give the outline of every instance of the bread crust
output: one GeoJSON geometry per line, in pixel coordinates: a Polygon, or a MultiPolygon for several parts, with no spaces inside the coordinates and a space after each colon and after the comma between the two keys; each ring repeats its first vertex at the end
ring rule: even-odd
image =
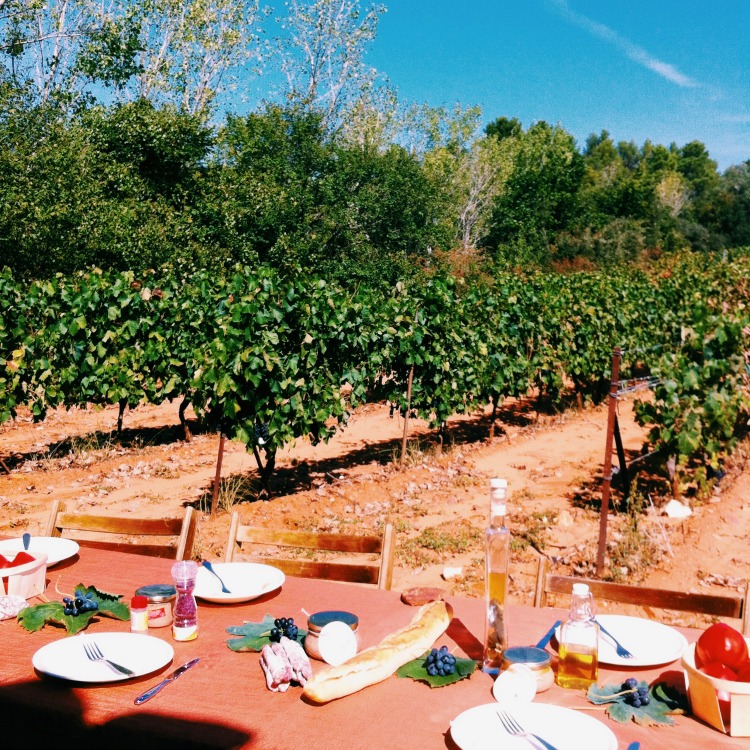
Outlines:
{"type": "Polygon", "coordinates": [[[343,664],[318,671],[304,687],[304,696],[317,703],[323,703],[351,694],[388,678],[406,663],[422,656],[446,630],[452,618],[452,607],[441,599],[422,606],[408,625],[387,636],[376,646],[365,649],[343,664]]]}

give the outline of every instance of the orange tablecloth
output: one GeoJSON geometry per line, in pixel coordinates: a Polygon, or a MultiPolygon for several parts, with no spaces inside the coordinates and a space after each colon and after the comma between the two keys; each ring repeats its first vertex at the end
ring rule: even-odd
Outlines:
{"type": "MultiPolygon", "coordinates": [[[[401,603],[398,593],[332,582],[288,578],[282,589],[252,602],[227,606],[199,602],[199,638],[189,643],[172,642],[170,628],[152,629],[148,633],[171,642],[175,649],[174,663],[154,674],[124,682],[90,685],[77,685],[34,673],[31,656],[44,644],[66,636],[60,628],[50,626],[30,635],[13,620],[0,622],[0,736],[7,740],[9,730],[31,739],[43,733],[48,740],[81,746],[97,739],[100,748],[253,748],[257,750],[298,750],[302,748],[365,750],[382,747],[406,749],[455,748],[449,735],[450,721],[467,708],[492,701],[492,678],[478,671],[469,679],[439,690],[396,676],[351,696],[320,706],[302,701],[299,687],[280,694],[267,690],[257,653],[233,653],[226,645],[226,627],[259,620],[267,613],[306,622],[303,611],[341,609],[358,613],[363,648],[376,643],[387,634],[410,621],[416,610],[401,603]],[[200,663],[149,702],[137,708],[134,697],[159,680],[162,674],[198,655],[200,663]]],[[[130,597],[140,585],[170,582],[171,561],[82,548],[79,555],[49,570],[47,596],[59,599],[55,589],[71,591],[80,583],[130,597]]],[[[612,728],[622,750],[635,740],[642,742],[642,750],[689,750],[693,748],[750,748],[750,739],[730,738],[690,717],[677,717],[677,727],[656,729],[616,724],[600,713],[591,713],[612,728]]],[[[480,657],[483,607],[481,600],[453,597],[454,622],[439,643],[456,644],[471,658],[480,657]]],[[[508,611],[511,646],[535,643],[559,615],[556,610],[511,606],[508,611]]],[[[589,705],[579,693],[554,686],[536,700],[573,707],[589,705]]],[[[91,625],[86,632],[127,631],[129,624],[103,617],[91,625]]],[[[629,670],[639,677],[651,679],[669,672],[679,680],[679,662],[652,670],[629,670]]],[[[599,681],[621,680],[629,671],[602,668],[599,681]]],[[[691,641],[697,633],[685,631],[691,641]]]]}

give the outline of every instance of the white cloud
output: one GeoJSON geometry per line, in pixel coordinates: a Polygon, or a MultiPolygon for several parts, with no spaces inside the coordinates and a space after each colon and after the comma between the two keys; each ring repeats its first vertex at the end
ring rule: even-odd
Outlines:
{"type": "Polygon", "coordinates": [[[682,73],[672,65],[652,56],[644,49],[626,39],[609,27],[574,11],[568,5],[567,0],[549,0],[552,4],[565,19],[587,31],[591,34],[608,42],[624,53],[628,58],[681,87],[688,88],[694,88],[700,86],[699,82],[682,73]]]}

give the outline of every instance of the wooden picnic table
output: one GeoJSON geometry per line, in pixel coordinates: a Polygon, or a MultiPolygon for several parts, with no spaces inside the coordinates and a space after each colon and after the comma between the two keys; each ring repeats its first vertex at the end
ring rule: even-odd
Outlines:
{"type": "MultiPolygon", "coordinates": [[[[35,672],[31,657],[42,646],[67,636],[62,628],[51,626],[30,634],[12,619],[0,623],[0,731],[6,740],[24,738],[40,748],[45,741],[88,746],[94,739],[100,748],[247,748],[266,750],[402,748],[406,750],[456,747],[450,736],[450,722],[468,708],[492,702],[493,677],[478,671],[471,678],[441,689],[395,676],[353,695],[320,706],[305,701],[296,686],[281,694],[267,689],[257,652],[236,653],[228,648],[226,627],[262,620],[265,614],[290,617],[304,626],[305,612],[338,609],[357,613],[362,647],[373,645],[411,620],[416,610],[402,603],[398,592],[327,581],[288,577],[281,589],[243,604],[216,604],[199,601],[199,637],[192,642],[173,642],[170,628],[149,629],[149,634],[169,642],[174,648],[173,662],[152,674],[119,682],[89,684],[73,683],[35,672]],[[182,663],[199,656],[201,662],[150,701],[135,707],[134,698],[182,663]]],[[[83,548],[76,556],[48,570],[47,597],[57,599],[81,584],[130,598],[142,584],[171,583],[169,560],[83,548]]],[[[675,727],[649,728],[610,721],[601,710],[587,712],[608,725],[617,736],[619,750],[638,740],[643,750],[679,750],[750,748],[750,739],[729,737],[690,716],[677,716],[675,727]]],[[[471,658],[480,658],[483,633],[483,601],[475,598],[449,597],[455,616],[446,634],[438,641],[471,658]]],[[[509,645],[529,645],[538,641],[555,620],[565,616],[560,610],[513,605],[508,608],[509,645]]],[[[682,683],[680,661],[650,669],[600,668],[600,682],[622,681],[627,675],[649,680],[663,678],[682,683]]],[[[591,706],[580,692],[554,687],[537,695],[536,701],[576,708],[591,706]]],[[[128,632],[130,623],[102,617],[90,625],[86,633],[128,632]]],[[[689,641],[697,640],[698,631],[684,629],[689,641]]]]}

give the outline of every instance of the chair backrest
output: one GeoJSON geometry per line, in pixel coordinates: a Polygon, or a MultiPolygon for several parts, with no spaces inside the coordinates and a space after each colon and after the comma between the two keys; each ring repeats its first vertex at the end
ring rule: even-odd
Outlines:
{"type": "Polygon", "coordinates": [[[727,596],[711,594],[689,593],[673,590],[644,587],[569,576],[558,575],[548,572],[548,560],[540,555],[537,577],[534,606],[547,606],[547,594],[571,595],[573,583],[587,583],[595,599],[612,601],[644,607],[704,614],[719,617],[740,619],[740,629],[744,635],[750,635],[750,618],[748,614],[748,581],[745,582],[744,593],[737,596],[727,596]]]}
{"type": "Polygon", "coordinates": [[[196,526],[196,514],[194,508],[188,506],[182,516],[162,518],[145,518],[119,517],[108,515],[93,515],[76,512],[68,512],[60,501],[55,501],[51,509],[45,535],[71,538],[82,545],[104,549],[112,549],[133,553],[180,560],[191,557],[196,526]],[[127,537],[133,537],[128,542],[127,537]]]}
{"type": "Polygon", "coordinates": [[[347,534],[264,529],[241,524],[238,511],[234,511],[231,518],[228,540],[224,558],[227,563],[233,561],[236,554],[241,554],[243,560],[270,564],[291,575],[309,578],[324,578],[332,580],[375,585],[379,588],[390,589],[392,584],[395,538],[392,524],[386,524],[381,535],[369,536],[347,534]],[[327,559],[312,559],[289,556],[291,549],[333,552],[338,553],[332,557],[323,555],[327,559]],[[288,556],[263,555],[243,550],[242,543],[275,548],[288,556]],[[357,556],[370,557],[378,555],[377,559],[359,562],[341,561],[334,558],[357,556]]]}

